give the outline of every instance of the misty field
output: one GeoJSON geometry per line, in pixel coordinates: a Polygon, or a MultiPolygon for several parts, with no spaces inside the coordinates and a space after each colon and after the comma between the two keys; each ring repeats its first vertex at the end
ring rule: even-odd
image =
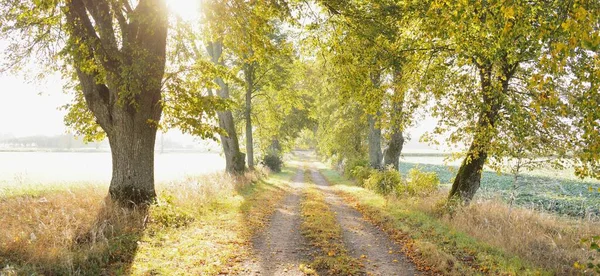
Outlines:
{"type": "MultiPolygon", "coordinates": [[[[93,185],[109,185],[111,174],[111,156],[109,152],[7,152],[0,152],[0,194],[9,191],[19,193],[57,188],[66,186],[70,187],[84,184],[93,185]]],[[[155,158],[155,180],[159,183],[166,183],[181,180],[189,176],[194,176],[211,173],[223,170],[225,166],[224,158],[219,153],[156,153],[155,158]]]]}

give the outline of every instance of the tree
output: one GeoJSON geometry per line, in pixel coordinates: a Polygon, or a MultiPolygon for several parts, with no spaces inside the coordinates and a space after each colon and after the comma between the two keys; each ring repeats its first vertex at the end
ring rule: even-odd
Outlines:
{"type": "Polygon", "coordinates": [[[281,22],[273,22],[272,31],[268,36],[271,47],[268,56],[264,56],[251,64],[245,63],[243,69],[246,82],[245,99],[246,106],[245,115],[247,122],[246,126],[253,125],[252,119],[248,122],[248,118],[255,119],[256,130],[254,135],[246,130],[247,135],[253,135],[253,148],[259,149],[264,158],[268,155],[272,158],[281,158],[282,151],[289,148],[289,144],[296,136],[304,126],[307,121],[307,113],[306,109],[308,99],[302,95],[296,86],[295,73],[296,65],[292,45],[287,41],[287,37],[280,29],[281,22]]]}
{"type": "Polygon", "coordinates": [[[370,92],[374,96],[364,99],[360,99],[367,112],[367,120],[369,128],[368,137],[368,145],[369,161],[371,168],[381,170],[382,168],[383,155],[381,141],[382,143],[381,116],[381,112],[380,110],[382,106],[383,90],[381,89],[382,79],[382,70],[375,65],[369,75],[370,82],[371,82],[366,94],[370,92]]]}
{"type": "Polygon", "coordinates": [[[268,60],[269,56],[277,51],[271,36],[274,32],[274,24],[277,19],[285,17],[289,11],[285,2],[276,0],[264,1],[237,1],[206,1],[205,4],[221,16],[211,18],[213,26],[216,32],[211,39],[222,39],[224,47],[230,52],[233,66],[240,72],[239,78],[244,82],[244,114],[247,164],[250,169],[254,169],[254,146],[252,116],[252,100],[263,84],[261,79],[262,71],[268,69],[262,67],[265,60],[268,60]]]}
{"type": "MultiPolygon", "coordinates": [[[[229,13],[225,2],[219,1],[205,1],[203,7],[204,17],[204,21],[206,32],[210,34],[206,47],[208,53],[214,65],[224,68],[225,64],[224,48],[226,47],[224,41],[226,40],[230,43],[236,43],[231,35],[227,33],[231,28],[226,24],[233,21],[231,17],[236,15],[229,13]]],[[[234,119],[231,110],[223,110],[218,112],[219,126],[226,132],[220,135],[221,142],[226,160],[226,171],[236,174],[244,173],[245,167],[245,155],[240,151],[238,137],[236,131],[234,119]]],[[[216,77],[214,81],[218,84],[217,95],[223,99],[230,100],[230,90],[229,86],[222,77],[216,77]]]]}
{"type": "Polygon", "coordinates": [[[575,133],[573,155],[578,161],[575,165],[575,173],[580,177],[592,177],[600,179],[600,93],[599,89],[600,73],[600,5],[597,1],[587,1],[579,0],[574,1],[566,17],[557,32],[562,32],[563,39],[554,41],[552,51],[552,58],[548,58],[541,61],[542,72],[557,72],[568,75],[567,79],[571,81],[556,80],[553,84],[571,92],[569,99],[571,103],[572,111],[575,116],[571,133],[575,133]]]}
{"type": "Polygon", "coordinates": [[[399,169],[399,160],[403,147],[405,141],[402,127],[406,121],[403,115],[403,104],[405,101],[406,92],[402,88],[402,71],[398,66],[394,66],[393,71],[393,88],[390,111],[390,130],[387,147],[384,151],[384,168],[391,166],[397,170],[399,169]]]}
{"type": "Polygon", "coordinates": [[[181,19],[176,22],[176,35],[173,40],[173,54],[176,58],[178,67],[174,68],[173,77],[170,83],[177,83],[174,87],[183,84],[188,87],[188,93],[182,92],[181,88],[173,89],[171,101],[165,101],[171,107],[167,121],[170,127],[177,127],[188,133],[204,138],[213,138],[214,133],[218,132],[225,157],[227,173],[240,174],[245,171],[245,156],[240,150],[236,125],[232,111],[235,107],[235,103],[231,98],[231,87],[243,82],[236,76],[238,68],[231,61],[239,41],[237,36],[243,27],[240,17],[247,16],[237,8],[238,2],[213,0],[203,0],[199,22],[186,22],[181,19]],[[202,121],[203,118],[213,119],[216,115],[218,128],[206,121],[202,121]],[[182,108],[182,103],[187,103],[186,108],[182,108]]]}
{"type": "MultiPolygon", "coordinates": [[[[355,143],[357,139],[366,139],[367,151],[370,167],[381,170],[383,157],[381,144],[382,136],[381,120],[383,100],[385,92],[385,87],[382,83],[385,68],[381,64],[379,52],[370,41],[355,33],[353,29],[338,21],[344,22],[343,18],[331,19],[321,24],[323,29],[318,35],[320,40],[325,40],[320,43],[321,50],[320,57],[324,59],[326,81],[332,84],[331,88],[335,94],[331,96],[338,99],[337,103],[330,97],[325,99],[340,105],[336,108],[343,109],[344,113],[348,112],[364,122],[367,132],[365,136],[359,137],[354,136],[361,133],[355,131],[353,136],[349,133],[355,130],[347,130],[346,136],[337,136],[347,140],[337,141],[343,145],[351,144],[356,146],[353,151],[343,150],[330,153],[335,154],[347,153],[347,156],[338,156],[342,160],[362,159],[365,157],[353,155],[364,151],[360,147],[361,143],[355,143]]],[[[349,125],[334,122],[329,128],[342,130],[349,125]]]]}
{"type": "Polygon", "coordinates": [[[391,165],[397,169],[404,142],[403,130],[413,123],[412,119],[416,110],[423,102],[420,91],[416,90],[415,80],[419,79],[418,65],[420,62],[414,52],[414,36],[420,32],[418,27],[402,8],[400,4],[393,1],[343,1],[330,0],[318,2],[332,15],[322,26],[329,26],[321,36],[329,39],[320,45],[329,51],[332,62],[328,64],[336,78],[343,79],[340,83],[340,97],[346,101],[355,101],[360,103],[365,112],[370,131],[367,138],[369,146],[369,158],[371,167],[379,169],[391,165]],[[386,144],[382,153],[382,143],[386,144]]]}
{"type": "Polygon", "coordinates": [[[577,15],[575,11],[580,7],[579,1],[565,1],[530,3],[515,1],[487,1],[472,3],[457,1],[431,1],[426,4],[425,24],[429,30],[424,40],[432,44],[446,44],[446,49],[433,57],[439,66],[431,66],[431,71],[428,75],[429,87],[441,104],[436,105],[433,112],[442,119],[434,133],[452,132],[447,141],[452,144],[470,144],[453,184],[449,197],[468,204],[479,188],[482,170],[489,160],[493,167],[511,157],[508,150],[510,141],[521,141],[526,138],[535,138],[536,143],[525,143],[527,152],[539,152],[560,157],[554,159],[557,165],[568,158],[568,152],[576,148],[573,125],[569,123],[579,116],[569,107],[578,104],[572,101],[571,90],[564,88],[572,86],[563,64],[554,64],[552,69],[544,65],[557,54],[557,48],[576,49],[577,45],[567,46],[569,38],[568,32],[563,31],[566,20],[577,15]],[[531,120],[517,120],[526,117],[534,118],[531,120]]]}
{"type": "MultiPolygon", "coordinates": [[[[254,166],[254,154],[255,142],[253,136],[253,102],[259,97],[266,94],[259,90],[282,72],[275,70],[273,61],[284,49],[279,47],[276,26],[277,19],[285,15],[286,8],[277,1],[249,2],[243,1],[203,0],[202,5],[201,19],[198,25],[190,24],[178,24],[178,35],[173,44],[177,44],[174,55],[181,57],[180,64],[192,64],[174,70],[181,76],[174,78],[181,81],[182,77],[199,80],[194,87],[204,92],[194,96],[196,103],[183,111],[176,102],[171,110],[178,110],[171,121],[172,125],[183,129],[190,133],[205,137],[206,122],[200,122],[199,118],[211,118],[213,114],[202,102],[212,102],[213,109],[218,106],[216,114],[219,128],[211,133],[219,133],[226,160],[226,171],[239,174],[244,171],[244,156],[239,149],[238,133],[236,131],[236,118],[233,113],[240,104],[244,106],[243,119],[246,130],[246,151],[248,155],[248,165],[251,170],[254,166]],[[240,84],[244,94],[242,101],[238,99],[240,84]],[[221,102],[214,99],[215,92],[221,102]],[[201,35],[194,30],[201,29],[201,35]]],[[[179,91],[173,99],[185,102],[193,99],[181,96],[179,91]]]]}
{"type": "Polygon", "coordinates": [[[157,125],[161,118],[162,108],[160,103],[163,76],[165,71],[168,16],[164,0],[140,0],[134,8],[129,1],[82,0],[26,1],[3,0],[2,5],[2,37],[12,37],[14,44],[9,49],[8,57],[16,64],[24,62],[23,56],[32,57],[38,54],[45,54],[50,63],[58,57],[64,62],[63,70],[66,74],[73,73],[78,82],[77,87],[96,122],[107,135],[111,148],[113,167],[112,178],[109,190],[112,199],[122,203],[137,204],[150,201],[155,197],[154,182],[154,150],[157,125]],[[24,39],[14,39],[21,34],[28,34],[24,39]]]}
{"type": "MultiPolygon", "coordinates": [[[[256,63],[252,61],[247,61],[243,66],[243,71],[245,83],[245,113],[244,111],[245,120],[246,150],[248,166],[252,171],[254,168],[254,143],[253,138],[252,115],[252,97],[255,90],[255,77],[256,63]]],[[[250,51],[250,55],[253,55],[253,51],[250,51]]],[[[246,59],[249,57],[245,57],[246,59]]]]}
{"type": "MultiPolygon", "coordinates": [[[[217,112],[219,120],[219,126],[223,129],[225,133],[220,135],[220,138],[226,160],[226,171],[235,174],[242,174],[245,170],[245,156],[239,149],[239,144],[232,112],[229,110],[222,110],[217,112]]],[[[224,63],[222,59],[223,47],[222,41],[218,40],[215,42],[208,42],[206,47],[209,55],[214,64],[220,66],[224,66],[224,63]]],[[[215,80],[219,87],[216,94],[223,99],[229,100],[230,96],[229,90],[229,86],[221,77],[217,77],[215,80]]],[[[212,91],[210,93],[212,97],[212,91]]]]}
{"type": "Polygon", "coordinates": [[[311,90],[313,86],[307,66],[299,61],[294,61],[295,57],[291,53],[291,45],[288,45],[287,50],[273,56],[275,68],[271,70],[263,77],[266,84],[254,103],[257,126],[256,135],[258,147],[263,154],[263,159],[269,155],[281,159],[283,153],[292,149],[301,131],[305,129],[313,129],[316,125],[313,116],[314,99],[311,90]]]}

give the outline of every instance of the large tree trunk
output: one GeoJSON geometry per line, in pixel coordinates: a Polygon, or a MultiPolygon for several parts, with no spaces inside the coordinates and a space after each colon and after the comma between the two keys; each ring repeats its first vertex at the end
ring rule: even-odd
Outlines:
{"type": "Polygon", "coordinates": [[[246,84],[245,107],[245,116],[246,124],[245,128],[246,132],[246,152],[248,165],[249,169],[253,170],[254,168],[253,139],[252,132],[252,117],[251,119],[252,111],[252,95],[254,88],[254,67],[250,64],[246,64],[244,71],[246,84]]]}
{"type": "MultiPolygon", "coordinates": [[[[449,196],[450,199],[455,198],[465,204],[470,202],[479,188],[483,169],[488,156],[488,152],[490,144],[495,134],[495,125],[500,109],[500,91],[495,91],[492,85],[492,65],[480,68],[481,95],[483,96],[483,106],[477,124],[473,141],[461,166],[453,183],[449,196]]],[[[512,73],[507,72],[504,79],[499,78],[504,93],[508,88],[508,82],[512,73]]]]}
{"type": "Polygon", "coordinates": [[[161,101],[162,81],[165,69],[168,20],[166,5],[163,0],[151,0],[139,1],[137,6],[128,14],[123,14],[125,7],[110,8],[111,4],[125,5],[121,2],[109,2],[105,0],[71,0],[66,2],[65,12],[70,40],[66,50],[71,56],[87,106],[94,115],[97,122],[107,134],[110,143],[113,162],[113,171],[109,192],[111,199],[129,206],[150,202],[155,198],[154,179],[154,150],[156,135],[156,125],[160,120],[162,112],[161,101]],[[121,36],[115,34],[116,28],[120,28],[121,36]],[[120,19],[117,25],[114,16],[120,19]],[[123,20],[126,15],[130,21],[123,20]]]}
{"type": "Polygon", "coordinates": [[[369,128],[368,140],[369,156],[370,166],[375,169],[381,169],[381,164],[383,157],[381,145],[381,130],[376,124],[375,117],[370,114],[368,118],[369,128]]]}
{"type": "Polygon", "coordinates": [[[466,156],[461,165],[453,183],[449,198],[457,198],[462,202],[468,204],[472,199],[480,186],[482,172],[487,156],[487,152],[480,150],[475,142],[473,142],[468,151],[466,156]]]}
{"type": "MultiPolygon", "coordinates": [[[[376,169],[381,169],[383,157],[381,143],[381,130],[377,123],[376,118],[377,120],[380,114],[378,110],[376,115],[369,114],[368,117],[369,132],[368,135],[368,142],[369,160],[371,168],[376,169]]],[[[381,74],[379,70],[375,70],[370,73],[371,82],[374,88],[379,89],[381,82],[381,74]]],[[[378,103],[377,110],[381,107],[381,103],[378,103]]]]}
{"type": "Polygon", "coordinates": [[[395,170],[399,170],[399,160],[403,147],[404,142],[404,138],[402,133],[399,129],[395,129],[391,136],[384,154],[384,167],[392,166],[395,170]]]}
{"type": "Polygon", "coordinates": [[[230,173],[237,174],[242,174],[245,170],[245,154],[239,150],[239,144],[237,134],[235,128],[233,117],[231,111],[223,111],[217,113],[219,117],[219,123],[220,127],[224,129],[227,135],[220,135],[220,137],[226,159],[226,171],[230,173]]]}
{"type": "MultiPolygon", "coordinates": [[[[226,162],[226,172],[234,174],[242,174],[245,170],[245,156],[239,149],[239,142],[231,110],[224,110],[216,112],[219,120],[219,127],[225,131],[225,134],[220,134],[220,138],[224,153],[226,162]]],[[[208,51],[213,63],[219,65],[224,65],[221,58],[223,45],[221,41],[209,42],[207,48],[208,51]]],[[[218,96],[224,99],[229,99],[229,86],[224,82],[222,78],[216,78],[215,82],[219,85],[220,89],[216,91],[218,96]]],[[[209,91],[212,95],[212,90],[209,91]]]]}
{"type": "Polygon", "coordinates": [[[384,152],[384,167],[392,166],[395,170],[399,170],[399,160],[405,140],[402,131],[403,116],[402,111],[405,96],[404,92],[401,88],[400,82],[402,81],[401,68],[399,67],[395,67],[394,74],[394,92],[392,100],[392,105],[390,117],[391,119],[391,135],[387,147],[384,152]]]}
{"type": "Polygon", "coordinates": [[[109,190],[112,199],[128,205],[136,205],[145,202],[151,201],[156,196],[154,186],[154,154],[155,140],[157,129],[146,122],[146,118],[139,113],[127,114],[123,112],[119,117],[120,123],[108,135],[111,150],[113,170],[112,171],[112,178],[109,190]]]}

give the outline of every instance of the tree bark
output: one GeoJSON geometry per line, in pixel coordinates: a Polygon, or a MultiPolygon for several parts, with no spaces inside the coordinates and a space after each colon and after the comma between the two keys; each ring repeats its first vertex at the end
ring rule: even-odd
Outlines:
{"type": "Polygon", "coordinates": [[[369,127],[368,143],[369,153],[369,159],[371,168],[376,169],[382,169],[381,164],[383,157],[381,146],[381,130],[378,126],[377,128],[375,119],[373,115],[369,115],[368,119],[369,127]]]}
{"type": "Polygon", "coordinates": [[[162,81],[165,69],[168,20],[166,5],[163,0],[147,0],[139,1],[137,7],[124,15],[123,3],[103,0],[71,0],[66,2],[65,12],[70,39],[66,50],[72,59],[87,106],[94,115],[98,123],[106,133],[111,147],[112,161],[112,177],[109,189],[110,199],[128,206],[133,206],[151,201],[155,198],[154,179],[154,151],[157,127],[162,114],[161,99],[162,81]],[[114,29],[121,28],[121,45],[119,49],[114,29]]]}
{"type": "MultiPolygon", "coordinates": [[[[226,162],[226,172],[234,174],[242,174],[245,170],[245,155],[240,151],[238,138],[231,110],[222,110],[217,112],[219,127],[225,131],[225,134],[220,134],[220,138],[226,162]]],[[[209,42],[207,48],[208,51],[213,63],[217,65],[224,65],[221,59],[223,45],[221,40],[214,42],[209,42]]],[[[217,90],[217,95],[224,99],[229,99],[229,87],[222,78],[217,77],[215,81],[219,86],[219,90],[217,90]]],[[[209,91],[212,95],[212,90],[209,91]]]]}
{"type": "Polygon", "coordinates": [[[154,186],[154,154],[155,140],[157,128],[147,124],[145,116],[138,113],[122,113],[116,117],[120,121],[114,129],[108,135],[108,139],[110,144],[112,157],[112,177],[109,192],[113,200],[128,205],[135,205],[146,202],[152,201],[156,196],[154,186]]]}
{"type": "Polygon", "coordinates": [[[501,93],[507,91],[508,87],[508,82],[513,72],[505,72],[505,79],[498,78],[502,85],[502,92],[494,90],[492,86],[492,66],[480,66],[479,71],[481,86],[481,91],[483,98],[483,106],[477,124],[474,138],[470,146],[466,157],[463,161],[452,186],[449,196],[450,199],[455,198],[467,205],[473,198],[480,185],[482,173],[488,154],[489,146],[493,138],[495,131],[494,127],[499,114],[501,93]]]}
{"type": "Polygon", "coordinates": [[[244,173],[245,169],[245,154],[239,150],[239,144],[237,134],[235,128],[233,117],[231,111],[220,111],[216,114],[218,114],[220,127],[224,129],[227,135],[220,135],[221,140],[224,152],[226,159],[226,171],[230,173],[236,174],[240,174],[244,173]]]}
{"type": "Polygon", "coordinates": [[[452,186],[450,193],[449,198],[455,198],[459,200],[463,203],[468,204],[473,198],[477,190],[479,189],[483,167],[487,158],[487,152],[480,150],[474,141],[468,150],[466,158],[463,161],[452,186]]]}
{"type": "MultiPolygon", "coordinates": [[[[369,132],[368,135],[368,145],[370,168],[381,170],[382,164],[383,157],[381,143],[381,130],[379,126],[377,126],[376,120],[379,116],[379,110],[376,115],[369,114],[368,117],[369,132]]],[[[379,89],[381,82],[381,74],[379,70],[373,70],[370,74],[371,83],[375,89],[379,89]]],[[[377,111],[381,107],[381,103],[377,103],[377,111]]]]}
{"type": "Polygon", "coordinates": [[[399,160],[403,147],[404,142],[404,138],[402,132],[398,129],[394,129],[387,146],[384,156],[384,167],[392,166],[395,170],[399,170],[399,160]]]}
{"type": "Polygon", "coordinates": [[[252,126],[252,117],[251,119],[252,111],[252,95],[254,88],[254,66],[251,64],[246,64],[244,67],[244,72],[246,85],[245,104],[245,118],[246,124],[245,128],[246,132],[246,151],[248,166],[250,170],[254,169],[253,139],[252,126]]]}
{"type": "Polygon", "coordinates": [[[384,152],[384,167],[392,166],[395,170],[399,170],[399,160],[405,140],[401,128],[403,118],[402,109],[404,102],[404,91],[402,91],[399,84],[402,80],[401,69],[398,65],[394,69],[394,83],[395,83],[393,95],[391,112],[390,116],[391,120],[391,135],[387,147],[384,152]]]}

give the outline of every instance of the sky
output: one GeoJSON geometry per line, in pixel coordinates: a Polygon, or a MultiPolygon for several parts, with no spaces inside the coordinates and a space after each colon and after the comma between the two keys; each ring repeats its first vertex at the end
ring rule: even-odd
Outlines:
{"type": "Polygon", "coordinates": [[[69,102],[72,96],[63,93],[61,77],[58,74],[51,76],[47,79],[37,83],[33,83],[26,80],[24,76],[19,76],[5,73],[4,75],[0,75],[0,84],[2,84],[0,91],[1,98],[4,99],[0,103],[0,134],[11,134],[17,136],[48,135],[57,135],[65,133],[66,129],[63,122],[65,111],[59,110],[59,107],[69,102]]]}
{"type": "MultiPolygon", "coordinates": [[[[63,87],[64,83],[58,73],[50,76],[43,80],[34,82],[28,81],[24,71],[16,75],[8,72],[0,75],[0,83],[2,87],[0,91],[1,98],[0,105],[0,136],[7,135],[13,135],[17,137],[40,135],[52,136],[64,134],[68,131],[64,125],[63,119],[66,112],[58,109],[71,101],[72,96],[64,92],[63,87]]],[[[198,1],[182,0],[168,0],[168,6],[171,11],[188,20],[197,16],[199,7],[198,1]]],[[[0,40],[0,48],[4,48],[8,43],[0,40]]],[[[169,136],[181,136],[174,132],[169,136]]],[[[1,59],[0,64],[4,64],[1,59]]]]}
{"type": "MultiPolygon", "coordinates": [[[[32,82],[28,81],[24,72],[17,75],[10,73],[2,73],[0,77],[0,83],[2,87],[0,91],[0,137],[7,135],[18,137],[40,135],[50,136],[68,133],[63,121],[65,112],[59,108],[69,102],[72,96],[63,90],[63,81],[58,73],[49,76],[44,80],[32,82]]],[[[186,20],[193,20],[198,14],[198,5],[196,1],[182,0],[169,0],[168,5],[171,10],[186,20]]],[[[406,145],[407,149],[413,148],[418,149],[426,149],[430,147],[418,142],[420,136],[425,132],[432,129],[435,124],[434,118],[424,118],[419,125],[408,130],[411,134],[412,140],[406,145]]],[[[170,131],[166,137],[179,142],[190,142],[194,137],[183,135],[177,131],[170,131]]],[[[0,40],[0,45],[5,43],[0,40]]]]}

